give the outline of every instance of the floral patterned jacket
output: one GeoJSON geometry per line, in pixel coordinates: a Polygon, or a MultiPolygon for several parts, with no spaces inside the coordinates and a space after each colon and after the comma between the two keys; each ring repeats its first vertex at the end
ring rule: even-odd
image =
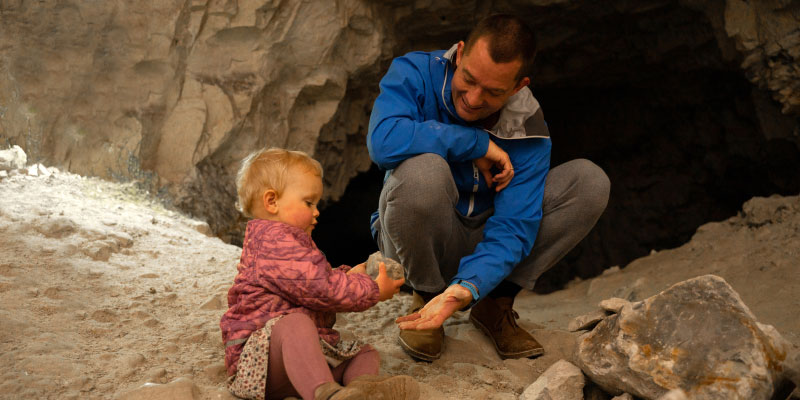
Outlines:
{"type": "Polygon", "coordinates": [[[307,314],[315,323],[321,338],[335,347],[340,338],[339,333],[332,328],[336,320],[335,312],[363,311],[376,304],[379,299],[378,285],[368,276],[363,274],[346,275],[349,265],[333,269],[307,233],[300,229],[281,222],[255,219],[249,222],[246,230],[242,253],[234,283],[228,293],[228,309],[221,319],[220,325],[225,352],[225,362],[228,374],[233,376],[246,339],[251,333],[263,327],[270,319],[284,314],[297,313],[307,314]]]}

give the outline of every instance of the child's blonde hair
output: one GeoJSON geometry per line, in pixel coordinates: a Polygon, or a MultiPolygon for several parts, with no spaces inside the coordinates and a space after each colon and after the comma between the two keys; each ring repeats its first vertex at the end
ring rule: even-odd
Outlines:
{"type": "Polygon", "coordinates": [[[279,197],[285,188],[289,169],[296,166],[300,166],[322,178],[322,168],[319,162],[304,152],[275,148],[269,148],[253,152],[244,159],[238,172],[236,181],[238,198],[237,209],[248,217],[253,217],[253,207],[266,190],[275,190],[279,197]]]}

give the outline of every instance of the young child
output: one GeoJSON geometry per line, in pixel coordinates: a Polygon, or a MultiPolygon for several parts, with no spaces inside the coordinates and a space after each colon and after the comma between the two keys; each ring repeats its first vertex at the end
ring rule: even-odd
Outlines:
{"type": "Polygon", "coordinates": [[[220,324],[225,348],[225,359],[231,392],[240,397],[257,399],[299,396],[305,399],[362,399],[380,397],[388,399],[416,399],[419,395],[418,385],[409,376],[378,377],[379,355],[371,346],[355,341],[342,341],[337,331],[333,329],[337,312],[362,311],[396,294],[404,281],[388,278],[383,264],[375,281],[364,273],[364,266],[332,268],[311,238],[319,213],[317,206],[322,194],[322,169],[318,162],[302,152],[272,148],[255,152],[243,160],[236,180],[240,211],[252,219],[247,225],[242,252],[235,281],[228,294],[229,309],[222,317],[220,324]]]}

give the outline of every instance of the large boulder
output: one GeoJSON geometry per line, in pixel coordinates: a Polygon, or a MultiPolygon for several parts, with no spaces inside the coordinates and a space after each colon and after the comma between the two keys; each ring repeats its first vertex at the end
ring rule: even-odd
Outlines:
{"type": "Polygon", "coordinates": [[[626,392],[645,399],[656,399],[674,389],[682,389],[691,399],[717,399],[768,400],[782,380],[791,346],[771,326],[759,324],[754,316],[738,295],[721,277],[706,275],[679,283],[656,295],[642,301],[623,306],[619,313],[608,317],[579,339],[577,363],[589,378],[610,393],[626,392]]]}

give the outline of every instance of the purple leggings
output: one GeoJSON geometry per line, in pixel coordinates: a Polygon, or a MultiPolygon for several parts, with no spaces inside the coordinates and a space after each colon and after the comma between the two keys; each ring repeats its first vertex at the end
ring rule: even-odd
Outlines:
{"type": "Polygon", "coordinates": [[[270,338],[267,385],[267,398],[282,398],[290,396],[299,396],[303,399],[313,399],[315,389],[323,383],[335,381],[344,385],[361,375],[377,375],[380,361],[378,352],[368,345],[363,346],[361,351],[352,358],[331,369],[324,357],[320,346],[317,328],[308,315],[298,313],[293,313],[285,316],[273,326],[270,338]]]}

